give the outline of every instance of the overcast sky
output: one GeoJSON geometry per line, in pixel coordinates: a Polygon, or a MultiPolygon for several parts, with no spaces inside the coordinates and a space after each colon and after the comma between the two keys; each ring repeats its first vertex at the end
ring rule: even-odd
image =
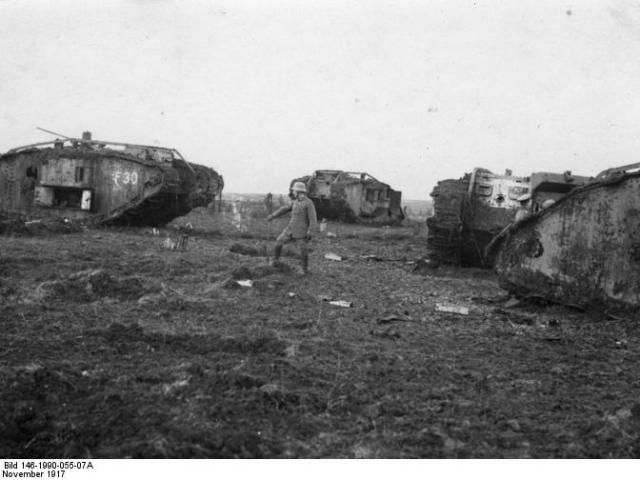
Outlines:
{"type": "Polygon", "coordinates": [[[501,174],[508,167],[517,175],[548,171],[593,175],[608,167],[640,161],[640,1],[619,0],[566,2],[555,0],[481,1],[172,1],[78,1],[0,0],[0,151],[53,138],[35,129],[36,125],[74,137],[89,129],[96,139],[176,147],[189,161],[211,166],[224,175],[227,192],[286,192],[290,179],[323,168],[365,171],[401,191],[406,199],[427,199],[437,180],[457,177],[479,165],[501,174]]]}

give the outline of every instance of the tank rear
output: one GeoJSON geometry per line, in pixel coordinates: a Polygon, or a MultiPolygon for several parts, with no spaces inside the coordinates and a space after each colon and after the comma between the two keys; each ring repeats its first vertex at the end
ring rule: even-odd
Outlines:
{"type": "Polygon", "coordinates": [[[517,211],[523,207],[519,200],[527,192],[533,200],[528,207],[532,212],[538,211],[546,201],[556,201],[577,186],[584,184],[588,177],[577,177],[569,174],[535,173],[528,177],[513,176],[509,170],[503,175],[495,174],[485,168],[477,168],[457,180],[445,180],[438,183],[431,193],[434,207],[434,215],[427,219],[428,233],[427,242],[431,259],[444,263],[470,267],[491,267],[494,259],[486,255],[487,247],[495,236],[514,221],[517,211]]]}
{"type": "Polygon", "coordinates": [[[471,175],[467,201],[464,208],[462,241],[461,262],[463,266],[472,266],[491,267],[492,258],[486,258],[484,254],[486,247],[490,242],[503,228],[514,220],[517,211],[520,206],[519,198],[524,194],[530,192],[529,178],[514,176],[509,171],[503,175],[495,174],[485,169],[475,169],[471,175]]]}

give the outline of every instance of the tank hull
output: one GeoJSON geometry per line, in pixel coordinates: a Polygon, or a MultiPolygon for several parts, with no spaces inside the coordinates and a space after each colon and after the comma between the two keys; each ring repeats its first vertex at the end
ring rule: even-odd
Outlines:
{"type": "Polygon", "coordinates": [[[483,253],[487,245],[495,235],[513,220],[519,205],[517,199],[522,193],[529,190],[525,178],[502,175],[496,175],[485,169],[476,168],[473,172],[457,180],[450,179],[438,182],[431,194],[434,204],[434,215],[427,219],[428,232],[427,243],[431,258],[440,262],[468,267],[490,267],[491,261],[483,253]]]}
{"type": "Polygon", "coordinates": [[[75,140],[68,145],[58,141],[54,147],[22,147],[0,156],[0,214],[5,217],[29,220],[53,218],[60,218],[87,223],[111,223],[145,225],[162,225],[198,206],[212,202],[222,192],[223,180],[213,169],[189,163],[173,154],[171,150],[151,147],[145,148],[128,145],[120,150],[105,147],[102,143],[75,140]]]}
{"type": "Polygon", "coordinates": [[[616,307],[636,309],[640,306],[640,172],[591,183],[573,191],[548,208],[517,225],[499,242],[495,266],[501,286],[514,293],[543,298],[553,301],[582,308],[597,307],[611,308],[616,307]]]}
{"type": "Polygon", "coordinates": [[[537,212],[547,200],[556,201],[574,188],[586,182],[588,177],[571,176],[569,172],[562,174],[542,172],[534,173],[527,177],[512,176],[510,172],[504,175],[495,174],[484,168],[478,168],[456,180],[452,179],[440,181],[432,191],[434,215],[427,219],[428,232],[427,236],[428,256],[434,261],[466,267],[479,267],[490,268],[494,260],[493,256],[485,253],[493,238],[515,219],[517,211],[522,208],[518,199],[524,194],[530,194],[532,201],[529,207],[532,212],[537,212]]]}
{"type": "Polygon", "coordinates": [[[356,223],[375,224],[391,224],[399,222],[404,218],[401,206],[401,192],[394,190],[388,185],[362,172],[347,172],[335,170],[317,170],[313,175],[294,179],[291,185],[298,180],[306,184],[308,197],[314,202],[318,217],[356,223]]]}

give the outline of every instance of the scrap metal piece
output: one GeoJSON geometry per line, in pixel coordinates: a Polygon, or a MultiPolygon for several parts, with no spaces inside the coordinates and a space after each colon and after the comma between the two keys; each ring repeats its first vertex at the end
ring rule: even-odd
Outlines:
{"type": "Polygon", "coordinates": [[[435,310],[438,312],[442,312],[455,313],[463,315],[469,315],[469,308],[465,306],[456,305],[450,304],[443,304],[437,303],[435,310]]]}
{"type": "Polygon", "coordinates": [[[86,223],[110,223],[157,226],[165,224],[199,206],[205,206],[220,198],[224,184],[223,177],[211,168],[187,162],[177,150],[163,147],[92,140],[90,132],[84,132],[81,138],[65,138],[15,148],[0,156],[0,215],[28,220],[54,218],[65,218],[86,223]]]}
{"type": "Polygon", "coordinates": [[[336,300],[334,301],[329,301],[329,304],[345,308],[351,308],[353,305],[353,303],[351,302],[340,300],[336,300]]]}
{"type": "Polygon", "coordinates": [[[290,188],[296,182],[303,182],[307,188],[307,195],[314,203],[319,218],[334,219],[349,222],[381,225],[398,223],[405,218],[401,207],[401,192],[393,189],[387,184],[379,181],[368,173],[360,172],[350,172],[338,170],[317,170],[311,175],[291,180],[290,188]]]}
{"type": "Polygon", "coordinates": [[[495,243],[497,254],[495,266],[500,285],[507,290],[520,295],[540,297],[556,302],[581,308],[639,308],[640,302],[640,164],[605,171],[588,184],[574,190],[546,209],[540,211],[512,228],[495,243]]]}

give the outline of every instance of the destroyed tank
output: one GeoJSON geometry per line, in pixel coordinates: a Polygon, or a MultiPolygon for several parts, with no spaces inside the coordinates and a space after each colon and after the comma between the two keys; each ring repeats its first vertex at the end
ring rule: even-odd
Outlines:
{"type": "Polygon", "coordinates": [[[334,219],[349,222],[371,224],[392,224],[400,222],[404,217],[401,205],[401,192],[392,189],[389,185],[379,181],[369,174],[362,172],[351,172],[336,170],[316,170],[313,174],[292,180],[290,186],[299,181],[306,185],[308,196],[314,203],[319,218],[334,219]]]}
{"type": "Polygon", "coordinates": [[[534,173],[527,177],[514,176],[507,170],[504,175],[495,174],[485,168],[476,168],[458,180],[451,179],[439,181],[432,191],[434,214],[427,219],[428,232],[427,237],[428,255],[430,260],[442,263],[470,267],[480,267],[489,268],[492,264],[492,258],[486,258],[486,247],[497,234],[514,220],[516,214],[521,205],[520,198],[527,193],[530,197],[529,208],[534,212],[540,210],[545,202],[556,201],[573,189],[589,180],[588,177],[575,176],[568,172],[561,174],[542,172],[534,173]]]}
{"type": "Polygon", "coordinates": [[[564,304],[584,308],[604,309],[609,311],[626,310],[640,311],[640,163],[603,171],[587,184],[575,189],[548,207],[533,214],[505,231],[492,245],[492,249],[497,251],[495,265],[500,285],[505,289],[519,295],[542,298],[564,304]]]}
{"type": "Polygon", "coordinates": [[[205,206],[220,198],[224,184],[222,176],[211,168],[187,162],[177,150],[163,147],[91,140],[91,132],[84,132],[81,138],[66,138],[15,148],[0,156],[0,215],[10,219],[32,220],[41,219],[64,219],[86,223],[98,223],[160,226],[198,206],[205,206]]]}

